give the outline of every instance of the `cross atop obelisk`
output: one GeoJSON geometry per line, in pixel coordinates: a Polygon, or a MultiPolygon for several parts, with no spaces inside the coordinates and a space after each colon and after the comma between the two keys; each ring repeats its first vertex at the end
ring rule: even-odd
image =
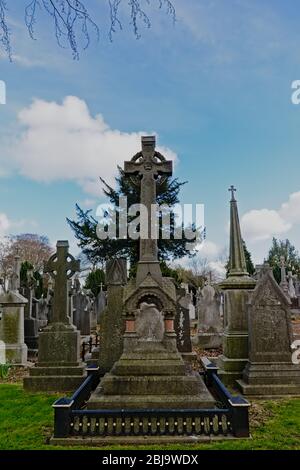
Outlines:
{"type": "Polygon", "coordinates": [[[147,237],[140,237],[140,255],[137,274],[137,281],[138,285],[149,273],[160,282],[162,277],[157,254],[157,239],[151,238],[151,228],[153,223],[152,218],[153,213],[152,208],[156,203],[156,180],[158,176],[172,176],[172,161],[167,161],[159,152],[155,151],[155,136],[145,136],[141,138],[142,144],[142,151],[136,154],[131,160],[124,163],[124,171],[126,176],[137,175],[141,178],[140,202],[147,210],[148,222],[146,231],[147,237]]]}
{"type": "Polygon", "coordinates": [[[230,193],[231,191],[231,201],[236,201],[235,196],[236,189],[232,184],[228,190],[230,193]]]}
{"type": "Polygon", "coordinates": [[[73,257],[69,252],[69,245],[68,241],[58,241],[56,246],[58,251],[45,263],[44,270],[45,273],[49,273],[55,281],[51,322],[52,323],[58,322],[65,323],[69,323],[68,310],[68,281],[76,272],[80,270],[80,262],[73,257]]]}

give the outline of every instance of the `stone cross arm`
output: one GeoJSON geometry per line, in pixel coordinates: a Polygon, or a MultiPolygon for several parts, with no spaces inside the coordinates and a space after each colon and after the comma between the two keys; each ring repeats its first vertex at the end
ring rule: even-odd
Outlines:
{"type": "Polygon", "coordinates": [[[124,163],[124,170],[126,175],[131,175],[136,174],[143,175],[146,173],[151,172],[155,175],[160,175],[171,176],[172,174],[173,166],[172,161],[162,161],[160,162],[152,160],[150,161],[144,161],[138,162],[132,161],[128,161],[124,163]]]}
{"type": "Polygon", "coordinates": [[[65,274],[69,280],[76,272],[80,271],[80,261],[75,259],[68,251],[69,246],[68,242],[62,241],[57,242],[57,252],[50,257],[48,261],[44,265],[44,272],[49,273],[52,277],[56,277],[59,275],[65,274]]]}

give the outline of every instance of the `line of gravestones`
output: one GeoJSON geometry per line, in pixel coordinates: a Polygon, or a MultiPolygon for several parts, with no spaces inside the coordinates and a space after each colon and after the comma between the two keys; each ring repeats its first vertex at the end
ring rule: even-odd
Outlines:
{"type": "MultiPolygon", "coordinates": [[[[39,335],[48,324],[50,320],[54,289],[54,279],[45,273],[43,280],[46,294],[37,299],[35,295],[39,283],[35,278],[33,268],[27,271],[26,280],[22,282],[20,276],[21,261],[19,256],[15,256],[11,275],[7,285],[1,280],[0,285],[0,364],[8,363],[11,365],[26,366],[36,359],[38,352],[38,341],[39,335]]],[[[82,337],[82,342],[96,331],[102,313],[106,305],[106,293],[101,284],[99,293],[95,298],[90,292],[82,288],[78,277],[68,280],[68,314],[71,324],[75,325],[82,337]]]]}
{"type": "MultiPolygon", "coordinates": [[[[98,361],[101,373],[110,372],[124,352],[124,344],[136,337],[134,313],[130,313],[124,322],[124,298],[130,306],[130,295],[138,297],[138,290],[152,290],[154,299],[170,295],[176,311],[166,311],[164,322],[169,343],[178,350],[187,361],[193,359],[192,342],[203,348],[222,348],[222,352],[217,361],[220,376],[225,384],[237,385],[248,396],[300,395],[300,365],[292,362],[292,344],[294,340],[291,324],[291,311],[297,314],[299,303],[299,283],[291,273],[287,274],[283,258],[281,262],[281,282],[278,286],[268,265],[258,266],[254,278],[247,273],[239,222],[237,204],[232,186],[230,206],[230,253],[228,278],[215,287],[209,283],[193,295],[188,285],[183,285],[175,291],[171,280],[162,279],[153,244],[142,244],[137,280],[137,287],[127,283],[126,259],[113,259],[108,262],[106,268],[107,293],[100,292],[100,298],[93,302],[90,296],[83,291],[76,275],[80,270],[79,263],[68,253],[68,242],[58,241],[56,252],[45,265],[45,273],[49,274],[48,295],[38,301],[34,297],[35,283],[30,270],[24,285],[20,286],[20,259],[16,256],[9,288],[0,292],[0,327],[1,355],[9,362],[26,366],[28,349],[38,354],[36,366],[30,368],[30,376],[24,379],[24,387],[29,390],[74,390],[81,382],[85,374],[80,355],[80,335],[88,335],[100,325],[100,345],[92,351],[90,361],[98,361]],[[191,327],[196,325],[196,333],[191,337],[191,327]],[[155,257],[149,261],[150,254],[155,257]]],[[[154,197],[154,190],[149,188],[155,179],[147,177],[147,171],[154,171],[153,166],[145,165],[144,177],[149,191],[143,197],[154,197]]],[[[171,168],[162,160],[162,166],[155,160],[153,164],[167,173],[171,168]]],[[[125,167],[128,174],[135,171],[136,159],[125,167]]],[[[153,315],[157,315],[157,307],[152,307],[153,315]]],[[[151,155],[145,146],[145,155],[151,155]]]]}
{"type": "MultiPolygon", "coordinates": [[[[101,324],[101,348],[97,347],[93,349],[89,362],[99,361],[102,373],[108,372],[121,355],[124,330],[122,316],[124,287],[127,282],[126,259],[116,259],[107,263],[107,292],[103,292],[102,285],[97,299],[92,299],[91,294],[83,289],[77,276],[72,280],[68,280],[68,319],[84,337],[89,336],[101,324]]],[[[35,296],[36,281],[31,270],[27,271],[27,279],[25,283],[20,283],[20,258],[15,256],[13,270],[7,291],[1,286],[0,300],[1,308],[0,333],[0,363],[7,362],[18,365],[27,365],[27,354],[37,354],[39,333],[47,326],[51,313],[54,288],[53,278],[49,277],[47,284],[47,295],[37,300],[35,296]]],[[[269,319],[256,318],[253,311],[250,320],[250,329],[251,347],[262,348],[261,358],[264,362],[278,356],[282,357],[281,366],[285,372],[295,370],[294,365],[290,364],[291,353],[290,348],[294,338],[290,327],[284,327],[290,323],[290,312],[298,313],[299,291],[297,280],[290,272],[286,273],[284,259],[281,259],[281,282],[279,288],[275,282],[269,269],[262,265],[256,266],[255,276],[257,283],[256,289],[261,289],[262,280],[268,279],[268,295],[271,300],[270,305],[264,305],[264,310],[271,310],[269,319]],[[278,351],[267,354],[266,345],[278,351]]],[[[182,284],[177,291],[177,313],[175,319],[175,329],[177,336],[177,347],[185,359],[193,359],[190,330],[193,323],[198,325],[197,332],[192,338],[193,343],[205,349],[218,348],[222,345],[224,312],[223,295],[222,290],[208,282],[202,289],[198,289],[194,306],[193,295],[189,290],[188,284],[182,284]]],[[[251,388],[243,379],[249,380],[250,362],[248,362],[241,378],[235,377],[243,391],[248,392],[251,388]]],[[[249,357],[260,358],[259,353],[251,350],[249,357]]],[[[299,384],[290,386],[296,395],[299,390],[299,384]]],[[[259,379],[255,378],[254,382],[261,381],[266,371],[262,370],[259,379]]],[[[278,363],[275,362],[275,375],[278,374],[278,363]]],[[[248,307],[252,312],[254,300],[248,307]]],[[[266,291],[261,298],[266,299],[266,291]]],[[[257,393],[258,384],[253,389],[257,393]]],[[[260,313],[262,307],[258,305],[260,313]]]]}

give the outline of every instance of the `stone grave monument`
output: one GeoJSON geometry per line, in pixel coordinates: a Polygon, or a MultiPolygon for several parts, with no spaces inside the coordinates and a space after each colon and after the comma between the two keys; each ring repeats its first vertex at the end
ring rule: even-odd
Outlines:
{"type": "Polygon", "coordinates": [[[234,193],[236,190],[232,185],[229,190],[231,192],[230,211],[230,241],[229,270],[228,277],[219,286],[223,292],[224,298],[224,323],[223,346],[223,353],[219,358],[219,373],[220,377],[225,384],[233,385],[237,379],[241,378],[243,371],[248,360],[248,329],[247,304],[250,296],[255,286],[255,280],[250,277],[247,271],[246,261],[244,252],[239,220],[237,204],[234,193]]]}
{"type": "Polygon", "coordinates": [[[243,373],[243,378],[237,382],[243,393],[248,396],[268,397],[285,396],[300,396],[300,366],[292,363],[292,350],[293,336],[291,327],[290,308],[290,300],[284,293],[273,277],[272,268],[266,263],[263,268],[255,289],[248,304],[249,338],[249,359],[243,373]]]}
{"type": "Polygon", "coordinates": [[[103,378],[87,404],[88,409],[131,409],[158,408],[162,409],[187,408],[210,408],[216,403],[198,374],[186,372],[184,362],[177,348],[174,321],[176,313],[176,292],[174,283],[169,279],[162,276],[157,253],[157,240],[150,236],[152,205],[156,203],[156,185],[160,184],[161,178],[172,175],[172,163],[155,150],[155,137],[142,137],[142,151],[135,155],[130,162],[125,162],[125,175],[129,176],[136,175],[140,177],[140,194],[141,202],[147,209],[148,224],[142,228],[144,233],[140,238],[140,248],[136,279],[132,280],[124,287],[123,308],[125,322],[124,345],[123,352],[120,358],[103,378]]]}
{"type": "Polygon", "coordinates": [[[74,391],[80,384],[84,378],[84,368],[80,360],[80,335],[74,326],[70,324],[68,303],[69,299],[68,286],[68,281],[80,268],[80,264],[68,251],[69,245],[67,241],[57,241],[57,252],[50,257],[49,261],[44,265],[44,271],[49,273],[55,280],[53,302],[50,321],[39,336],[38,363],[29,370],[30,376],[24,379],[24,389],[32,391],[74,391]]]}
{"type": "Polygon", "coordinates": [[[15,256],[13,270],[9,285],[8,293],[3,290],[0,294],[0,343],[5,345],[5,351],[1,353],[5,355],[6,361],[11,364],[26,366],[27,364],[27,355],[28,349],[24,339],[24,309],[27,303],[27,299],[21,295],[19,291],[20,287],[20,272],[21,262],[19,256],[15,256]]]}
{"type": "Polygon", "coordinates": [[[123,351],[124,320],[123,315],[123,303],[124,287],[127,283],[127,267],[125,258],[118,258],[107,261],[106,266],[107,301],[107,305],[100,318],[100,346],[99,365],[101,373],[109,372],[114,364],[120,357],[123,351]]]}

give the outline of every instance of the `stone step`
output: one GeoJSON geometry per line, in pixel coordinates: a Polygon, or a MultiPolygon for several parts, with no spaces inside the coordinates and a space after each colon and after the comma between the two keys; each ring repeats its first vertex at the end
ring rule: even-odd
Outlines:
{"type": "Polygon", "coordinates": [[[82,366],[72,367],[68,366],[64,367],[42,367],[36,366],[38,367],[32,367],[30,370],[30,375],[31,377],[40,376],[77,376],[82,377],[84,372],[84,367],[82,366]]]}
{"type": "Polygon", "coordinates": [[[240,389],[244,395],[249,396],[257,397],[290,396],[300,396],[300,384],[257,384],[257,385],[245,383],[243,380],[238,380],[237,383],[240,389]]]}
{"type": "Polygon", "coordinates": [[[85,378],[84,376],[78,377],[80,376],[36,376],[32,377],[25,377],[23,380],[23,384],[24,390],[32,392],[40,392],[45,391],[50,392],[69,392],[74,393],[81,384],[85,378]]]}
{"type": "Polygon", "coordinates": [[[130,376],[161,375],[167,375],[165,376],[173,375],[182,376],[185,372],[185,367],[183,362],[175,361],[159,361],[155,360],[143,361],[136,360],[128,361],[121,360],[115,364],[112,370],[115,375],[122,376],[130,376]]]}
{"type": "Polygon", "coordinates": [[[105,395],[116,395],[120,393],[120,389],[126,395],[153,395],[158,392],[161,395],[169,395],[171,390],[173,395],[196,395],[202,392],[204,386],[202,380],[194,376],[159,376],[155,375],[151,376],[133,376],[117,377],[108,373],[102,380],[100,385],[101,389],[105,395]]]}
{"type": "Polygon", "coordinates": [[[210,393],[206,391],[196,396],[194,394],[193,396],[185,395],[184,396],[172,395],[167,396],[163,395],[132,396],[128,395],[121,395],[105,396],[97,394],[93,394],[87,404],[87,409],[196,409],[215,408],[215,402],[210,393]]]}
{"type": "Polygon", "coordinates": [[[181,361],[181,355],[177,352],[169,352],[165,350],[161,351],[136,351],[133,353],[124,353],[122,356],[122,360],[129,360],[127,361],[136,360],[165,360],[172,361],[176,362],[181,361]]]}
{"type": "Polygon", "coordinates": [[[261,376],[251,375],[248,379],[247,377],[246,383],[249,383],[249,385],[270,385],[274,384],[279,385],[296,385],[300,386],[300,375],[282,374],[275,375],[273,374],[274,375],[265,376],[261,376]]]}

